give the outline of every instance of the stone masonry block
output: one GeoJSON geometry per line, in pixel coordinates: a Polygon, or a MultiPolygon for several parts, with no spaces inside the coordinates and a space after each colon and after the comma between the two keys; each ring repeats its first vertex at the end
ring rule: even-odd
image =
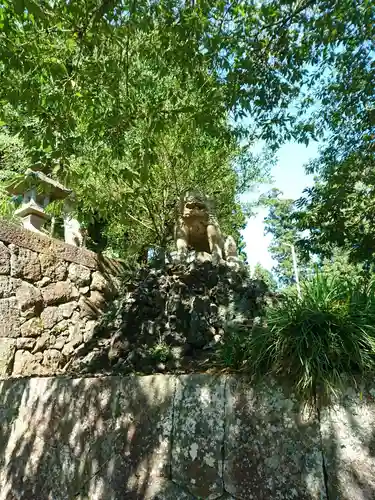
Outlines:
{"type": "Polygon", "coordinates": [[[7,275],[10,273],[10,252],[3,242],[0,241],[0,274],[7,275]]]}
{"type": "Polygon", "coordinates": [[[18,300],[14,297],[0,299],[0,337],[14,338],[20,336],[20,328],[22,321],[20,315],[20,311],[18,307],[18,300]]]}
{"type": "Polygon", "coordinates": [[[12,244],[8,246],[11,253],[11,276],[14,277],[32,281],[37,281],[42,278],[41,269],[39,259],[37,253],[24,248],[19,247],[12,244]]]}
{"type": "Polygon", "coordinates": [[[67,263],[63,261],[58,259],[53,253],[41,253],[39,256],[40,263],[41,265],[42,275],[51,279],[54,281],[60,281],[65,279],[67,274],[67,263]]]}
{"type": "Polygon", "coordinates": [[[370,383],[365,387],[352,388],[348,387],[342,395],[336,398],[331,406],[321,409],[321,427],[324,457],[327,475],[327,483],[329,499],[371,500],[375,499],[375,386],[370,383]]]}
{"type": "Polygon", "coordinates": [[[216,379],[208,375],[197,374],[179,376],[176,388],[173,436],[172,463],[172,476],[174,481],[199,498],[212,499],[220,498],[223,493],[222,468],[222,450],[224,439],[224,378],[216,379]]]}
{"type": "Polygon", "coordinates": [[[31,378],[26,383],[22,380],[0,381],[0,500],[9,498],[66,500],[74,498],[95,500],[122,499],[136,500],[177,499],[191,500],[190,495],[180,494],[179,488],[167,481],[170,468],[170,438],[172,425],[175,378],[171,376],[151,376],[147,377],[116,377],[73,379],[51,378],[31,378]]]}
{"type": "Polygon", "coordinates": [[[238,499],[248,500],[269,499],[298,500],[320,500],[325,498],[325,490],[319,427],[317,416],[315,412],[300,405],[292,394],[289,394],[271,380],[261,385],[251,385],[241,378],[229,377],[226,387],[226,414],[225,421],[226,433],[224,453],[224,482],[226,491],[238,499]]]}
{"type": "Polygon", "coordinates": [[[16,347],[16,343],[15,339],[0,338],[0,377],[8,375],[11,373],[16,347]]]}

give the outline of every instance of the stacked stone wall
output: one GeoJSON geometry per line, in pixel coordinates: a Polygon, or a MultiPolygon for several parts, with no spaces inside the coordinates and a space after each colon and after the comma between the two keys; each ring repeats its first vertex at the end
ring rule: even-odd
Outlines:
{"type": "Polygon", "coordinates": [[[92,336],[96,325],[107,304],[117,293],[121,268],[121,263],[104,258],[86,249],[75,247],[54,239],[36,234],[0,221],[0,375],[45,375],[58,373],[92,336]]]}

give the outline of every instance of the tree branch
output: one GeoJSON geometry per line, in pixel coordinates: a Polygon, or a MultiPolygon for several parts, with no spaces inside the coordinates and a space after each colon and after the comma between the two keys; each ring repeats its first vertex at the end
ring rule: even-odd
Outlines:
{"type": "Polygon", "coordinates": [[[281,25],[282,27],[286,25],[288,23],[296,16],[304,10],[313,5],[316,4],[316,0],[307,0],[306,2],[301,4],[300,6],[296,7],[296,9],[285,18],[282,19],[273,23],[271,23],[263,27],[262,30],[268,29],[274,27],[281,25]]]}
{"type": "Polygon", "coordinates": [[[142,225],[148,229],[148,230],[153,231],[154,231],[154,229],[141,221],[129,213],[127,212],[124,214],[128,216],[136,222],[142,225]]]}

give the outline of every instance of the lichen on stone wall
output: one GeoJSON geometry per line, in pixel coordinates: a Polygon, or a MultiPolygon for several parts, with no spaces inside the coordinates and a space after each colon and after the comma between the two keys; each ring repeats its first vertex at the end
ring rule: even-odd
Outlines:
{"type": "MultiPolygon", "coordinates": [[[[301,424],[299,417],[300,408],[292,394],[285,394],[270,380],[260,386],[247,384],[239,377],[196,374],[177,376],[159,375],[145,376],[65,378],[58,377],[0,381],[0,499],[17,498],[21,500],[53,498],[57,500],[79,499],[106,500],[112,498],[142,500],[277,500],[326,500],[319,430],[316,413],[301,424]]],[[[342,500],[357,500],[374,498],[342,496],[342,500]]]]}

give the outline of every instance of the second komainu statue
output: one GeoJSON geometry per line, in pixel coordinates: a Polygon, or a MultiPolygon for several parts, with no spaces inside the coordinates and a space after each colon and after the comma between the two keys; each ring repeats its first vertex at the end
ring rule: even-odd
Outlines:
{"type": "Polygon", "coordinates": [[[225,261],[235,263],[240,263],[237,253],[237,248],[233,236],[224,237],[220,229],[218,221],[215,214],[215,210],[213,200],[199,192],[189,191],[182,195],[177,206],[177,219],[175,229],[175,240],[177,248],[177,254],[179,259],[185,259],[190,249],[200,253],[211,255],[212,261],[217,262],[225,261]]]}

